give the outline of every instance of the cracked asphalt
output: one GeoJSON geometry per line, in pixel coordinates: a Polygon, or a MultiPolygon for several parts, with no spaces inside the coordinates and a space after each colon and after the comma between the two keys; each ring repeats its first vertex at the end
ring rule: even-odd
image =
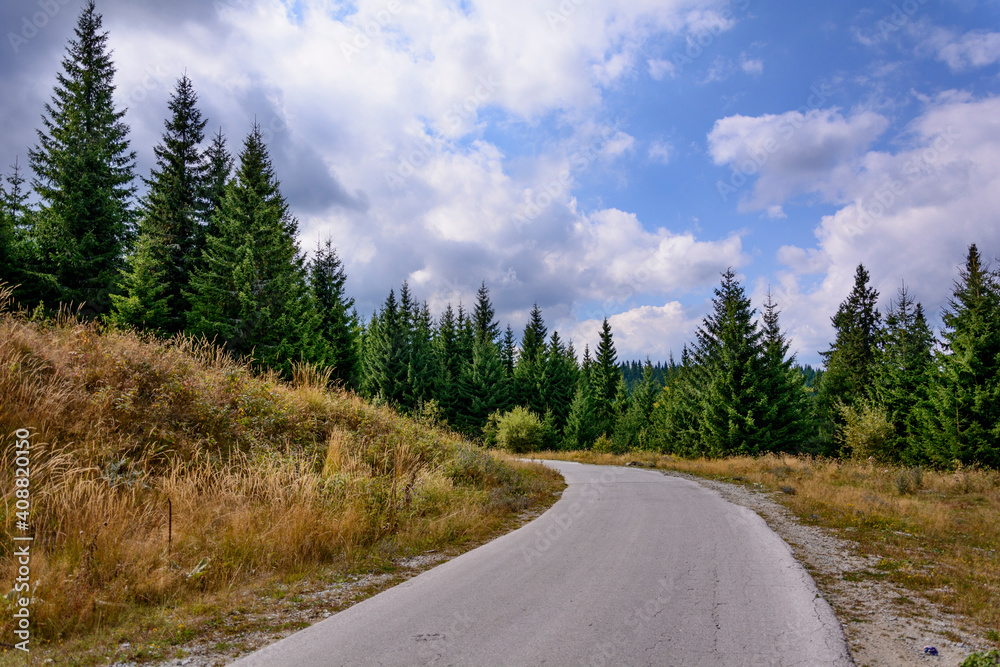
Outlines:
{"type": "Polygon", "coordinates": [[[391,665],[854,665],[839,622],[787,545],[754,512],[726,501],[717,493],[688,480],[645,469],[597,466],[546,461],[564,475],[568,485],[560,501],[534,522],[233,663],[240,667],[391,665]]]}

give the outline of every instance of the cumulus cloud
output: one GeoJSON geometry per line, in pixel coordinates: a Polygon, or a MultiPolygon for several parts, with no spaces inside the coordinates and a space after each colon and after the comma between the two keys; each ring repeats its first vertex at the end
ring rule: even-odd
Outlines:
{"type": "Polygon", "coordinates": [[[649,59],[647,63],[649,74],[655,80],[660,81],[666,78],[674,79],[677,75],[677,68],[674,63],[668,60],[660,59],[649,59]]]}
{"type": "Polygon", "coordinates": [[[1000,32],[989,32],[982,30],[973,30],[960,35],[947,29],[938,28],[926,31],[924,46],[932,51],[938,59],[945,63],[954,71],[959,71],[996,64],[1000,61],[1000,32]]]}
{"type": "Polygon", "coordinates": [[[648,156],[650,160],[664,164],[669,164],[673,150],[673,147],[668,143],[660,140],[656,140],[650,144],[648,151],[648,156]]]}
{"type": "Polygon", "coordinates": [[[859,111],[846,117],[837,109],[817,109],[807,111],[792,111],[777,115],[770,114],[754,117],[735,115],[718,120],[708,136],[709,152],[715,164],[728,166],[732,174],[719,180],[718,189],[725,198],[740,196],[742,210],[765,209],[782,203],[793,196],[813,192],[821,194],[827,201],[843,201],[845,188],[853,182],[866,150],[888,127],[888,119],[872,111],[859,111]],[[744,189],[751,180],[754,186],[744,189]]]}
{"type": "MultiPolygon", "coordinates": [[[[691,341],[692,333],[701,322],[700,318],[691,315],[679,302],[673,301],[661,306],[641,306],[608,317],[612,330],[616,349],[620,360],[644,360],[647,356],[654,360],[667,360],[671,353],[679,361],[683,346],[691,341]]],[[[598,344],[603,318],[596,318],[580,322],[564,333],[572,340],[577,351],[581,357],[586,344],[593,351],[598,344]]]]}
{"type": "Polygon", "coordinates": [[[810,353],[826,348],[832,334],[828,321],[852,287],[854,269],[859,262],[868,266],[885,307],[903,281],[935,320],[946,302],[969,243],[977,243],[986,257],[1000,257],[1000,227],[996,226],[995,213],[1000,205],[1000,132],[995,119],[1000,116],[1000,97],[977,98],[951,91],[931,100],[924,112],[905,129],[906,146],[894,153],[871,151],[857,159],[862,168],[841,179],[839,187],[844,202],[836,212],[823,217],[816,229],[816,248],[782,247],[777,257],[786,267],[774,289],[785,310],[799,347],[810,353]]]}

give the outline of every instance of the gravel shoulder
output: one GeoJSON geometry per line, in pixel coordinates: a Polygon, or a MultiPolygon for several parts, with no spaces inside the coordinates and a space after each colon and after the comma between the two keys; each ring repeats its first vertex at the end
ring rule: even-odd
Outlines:
{"type": "Polygon", "coordinates": [[[791,546],[797,558],[810,573],[842,622],[856,665],[873,667],[908,667],[921,664],[957,666],[972,652],[989,648],[988,643],[962,629],[963,619],[918,596],[891,583],[864,577],[861,573],[872,570],[878,562],[877,558],[858,554],[854,543],[820,527],[805,525],[788,509],[771,497],[775,494],[673,471],[660,471],[666,474],[689,479],[717,492],[728,501],[754,511],[791,546]],[[938,656],[923,653],[926,646],[936,647],[938,656]]]}

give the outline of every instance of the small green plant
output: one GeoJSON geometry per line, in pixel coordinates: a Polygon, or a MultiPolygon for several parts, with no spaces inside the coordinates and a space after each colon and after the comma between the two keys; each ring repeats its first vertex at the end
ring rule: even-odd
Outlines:
{"type": "Polygon", "coordinates": [[[894,430],[883,407],[870,402],[862,401],[855,406],[840,406],[839,411],[845,423],[839,437],[844,454],[857,460],[872,459],[883,461],[895,459],[894,444],[894,430]]]}
{"type": "Polygon", "coordinates": [[[538,417],[524,407],[516,407],[501,418],[498,425],[497,441],[500,447],[514,453],[525,453],[539,450],[543,444],[543,429],[538,417]]]}
{"type": "Polygon", "coordinates": [[[978,652],[969,656],[961,663],[960,667],[995,667],[1000,665],[1000,651],[994,650],[987,652],[978,652]]]}

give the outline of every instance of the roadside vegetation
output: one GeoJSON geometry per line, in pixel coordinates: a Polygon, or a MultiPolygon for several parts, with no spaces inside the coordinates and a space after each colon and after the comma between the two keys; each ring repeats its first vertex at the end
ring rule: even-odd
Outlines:
{"type": "MultiPolygon", "coordinates": [[[[183,610],[235,602],[244,589],[258,590],[320,571],[343,575],[385,567],[395,558],[430,550],[472,545],[509,528],[524,509],[550,501],[562,482],[554,472],[509,461],[432,424],[417,422],[343,391],[326,389],[330,373],[299,365],[289,383],[272,374],[258,375],[214,346],[182,336],[169,341],[81,322],[70,316],[40,322],[9,312],[0,315],[0,423],[3,488],[0,581],[13,582],[16,575],[12,536],[17,535],[13,471],[14,431],[30,429],[30,525],[35,537],[31,557],[33,654],[81,665],[104,656],[98,636],[137,647],[127,658],[164,657],[169,638],[188,637],[183,610]],[[165,609],[179,610],[168,627],[156,627],[165,609]]],[[[0,635],[13,638],[13,598],[0,596],[0,635]]],[[[21,652],[11,650],[10,660],[23,660],[21,652]]]]}
{"type": "Polygon", "coordinates": [[[982,635],[1000,648],[1000,509],[1000,471],[962,467],[950,472],[864,461],[776,455],[711,459],[686,459],[644,452],[620,455],[585,452],[543,452],[532,456],[608,465],[638,464],[654,468],[672,470],[774,492],[774,498],[794,512],[803,523],[834,529],[840,537],[856,542],[859,553],[878,557],[878,566],[857,575],[861,579],[887,579],[973,621],[982,635]]]}

